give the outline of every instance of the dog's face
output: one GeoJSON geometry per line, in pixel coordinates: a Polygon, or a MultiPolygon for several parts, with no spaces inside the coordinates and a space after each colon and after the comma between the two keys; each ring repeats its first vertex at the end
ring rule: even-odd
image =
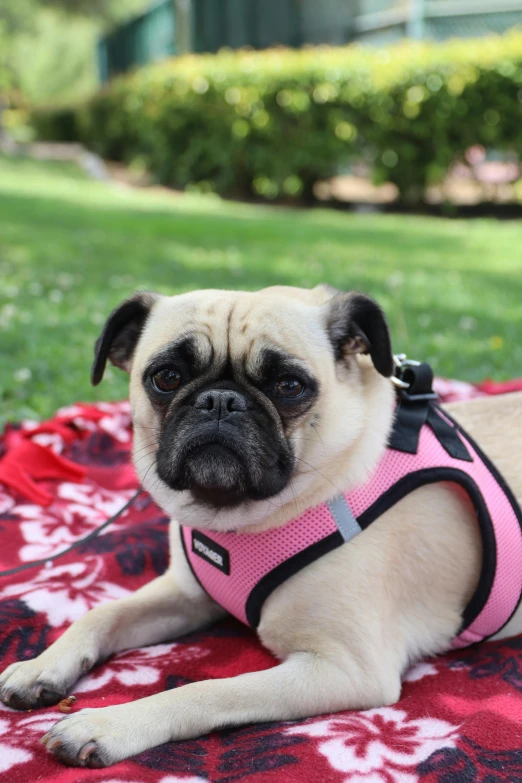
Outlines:
{"type": "Polygon", "coordinates": [[[329,496],[342,488],[333,486],[337,468],[368,424],[368,396],[377,388],[389,390],[393,361],[388,330],[381,309],[371,300],[359,294],[343,294],[323,286],[310,290],[275,287],[254,293],[219,291],[200,291],[173,297],[145,293],[137,294],[112,313],[97,343],[92,382],[100,382],[107,358],[130,373],[130,393],[134,423],[134,464],[145,488],[170,515],[187,524],[224,530],[250,525],[293,503],[300,513],[303,499],[320,488],[329,496]],[[371,360],[361,361],[358,354],[370,354],[371,360]]]}

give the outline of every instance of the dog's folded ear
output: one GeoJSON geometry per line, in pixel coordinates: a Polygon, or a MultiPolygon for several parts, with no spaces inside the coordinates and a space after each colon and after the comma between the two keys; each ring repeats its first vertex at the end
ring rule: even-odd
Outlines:
{"type": "Polygon", "coordinates": [[[155,302],[159,299],[160,295],[152,292],[138,292],[125,301],[111,313],[106,322],[103,330],[95,345],[95,356],[91,371],[91,381],[93,385],[98,385],[102,379],[105,370],[107,359],[116,366],[128,372],[131,360],[141,332],[155,302]]]}
{"type": "Polygon", "coordinates": [[[341,361],[349,355],[360,353],[369,354],[377,371],[385,377],[389,377],[393,374],[394,366],[390,335],[385,316],[379,305],[370,297],[357,293],[346,293],[338,292],[330,299],[327,324],[330,337],[334,349],[336,360],[341,361]]]}

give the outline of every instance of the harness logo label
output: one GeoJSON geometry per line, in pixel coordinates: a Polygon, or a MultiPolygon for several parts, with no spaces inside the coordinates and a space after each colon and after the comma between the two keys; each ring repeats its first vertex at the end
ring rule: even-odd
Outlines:
{"type": "Polygon", "coordinates": [[[197,555],[226,574],[230,575],[230,560],[228,551],[199,531],[192,529],[192,551],[197,555]]]}

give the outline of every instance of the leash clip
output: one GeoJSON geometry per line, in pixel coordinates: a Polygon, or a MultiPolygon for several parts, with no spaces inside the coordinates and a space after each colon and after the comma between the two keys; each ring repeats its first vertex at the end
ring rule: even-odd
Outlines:
{"type": "Polygon", "coordinates": [[[438,394],[432,389],[433,379],[433,371],[430,365],[424,362],[421,362],[407,358],[406,354],[399,354],[393,356],[395,367],[395,373],[391,379],[397,390],[397,394],[400,400],[407,402],[417,402],[434,400],[438,399],[438,394]]]}

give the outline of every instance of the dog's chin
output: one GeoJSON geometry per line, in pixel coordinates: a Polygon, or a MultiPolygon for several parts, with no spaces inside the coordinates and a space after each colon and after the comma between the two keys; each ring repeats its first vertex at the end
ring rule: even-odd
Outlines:
{"type": "Polygon", "coordinates": [[[232,449],[217,443],[204,446],[193,451],[186,459],[184,467],[184,483],[198,503],[215,508],[233,507],[245,502],[248,498],[246,486],[247,478],[245,470],[237,454],[232,449]]]}
{"type": "Polygon", "coordinates": [[[158,476],[169,489],[175,492],[189,492],[195,502],[201,506],[220,511],[244,505],[251,506],[252,502],[265,500],[281,492],[287,484],[291,475],[293,464],[291,456],[284,455],[265,468],[249,462],[248,456],[240,452],[241,444],[224,444],[216,441],[182,449],[177,459],[164,458],[165,453],[158,453],[157,468],[158,476]]]}
{"type": "Polygon", "coordinates": [[[246,502],[247,498],[246,494],[242,491],[228,490],[224,490],[217,488],[203,488],[195,484],[191,491],[193,498],[199,505],[218,510],[223,509],[232,509],[246,502]]]}

